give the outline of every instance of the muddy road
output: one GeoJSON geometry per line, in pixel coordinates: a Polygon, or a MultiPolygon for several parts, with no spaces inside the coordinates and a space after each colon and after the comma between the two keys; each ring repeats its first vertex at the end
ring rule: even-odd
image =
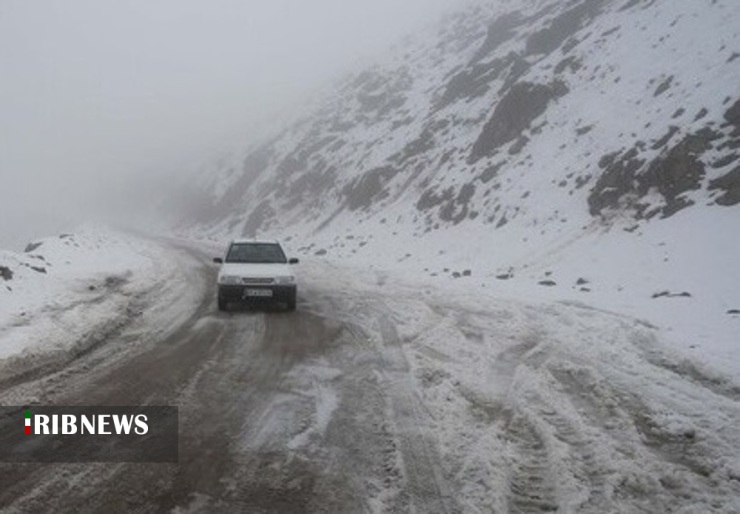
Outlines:
{"type": "MultiPolygon", "coordinates": [[[[304,293],[297,313],[268,308],[218,313],[213,294],[216,272],[207,255],[188,248],[202,263],[196,285],[202,288],[202,303],[189,321],[167,338],[129,350],[120,349],[138,343],[142,328],[135,326],[57,372],[15,386],[33,392],[34,403],[62,405],[177,405],[180,418],[180,464],[0,464],[0,505],[3,511],[36,512],[201,512],[355,512],[381,509],[443,512],[457,510],[439,482],[437,449],[421,432],[426,415],[413,398],[412,391],[386,388],[388,377],[409,372],[407,363],[368,345],[361,330],[323,315],[342,308],[327,298],[304,293]]],[[[11,395],[12,386],[5,389],[4,399],[11,395]]]]}
{"type": "Polygon", "coordinates": [[[174,405],[179,407],[180,445],[179,464],[0,464],[0,512],[421,512],[622,512],[678,510],[733,513],[740,495],[737,461],[740,388],[692,369],[679,367],[653,347],[647,330],[625,319],[610,318],[608,330],[625,332],[624,340],[605,341],[603,353],[623,343],[619,359],[569,346],[572,337],[587,338],[601,314],[568,305],[547,313],[533,308],[501,304],[476,309],[418,299],[399,290],[387,296],[380,292],[350,291],[338,284],[325,285],[315,272],[301,291],[297,313],[252,309],[220,314],[213,294],[216,272],[208,254],[193,246],[172,246],[190,260],[188,279],[199,301],[193,315],[160,338],[151,321],[136,319],[93,350],[56,369],[5,385],[0,392],[2,404],[83,405],[174,405]]]}

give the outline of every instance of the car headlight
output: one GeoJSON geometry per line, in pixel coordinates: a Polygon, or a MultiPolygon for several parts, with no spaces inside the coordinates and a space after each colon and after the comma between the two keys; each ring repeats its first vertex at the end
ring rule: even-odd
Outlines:
{"type": "Polygon", "coordinates": [[[224,275],[219,278],[219,282],[220,284],[229,285],[235,285],[240,283],[240,277],[236,276],[226,275],[224,275]]]}
{"type": "Polygon", "coordinates": [[[275,278],[275,280],[277,284],[281,285],[285,285],[294,284],[295,282],[295,277],[293,276],[280,276],[275,278]]]}

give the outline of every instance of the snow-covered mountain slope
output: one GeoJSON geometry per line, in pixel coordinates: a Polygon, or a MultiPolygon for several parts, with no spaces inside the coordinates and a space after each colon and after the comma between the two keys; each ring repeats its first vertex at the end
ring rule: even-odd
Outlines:
{"type": "Polygon", "coordinates": [[[435,283],[494,288],[503,295],[576,300],[642,317],[672,330],[672,341],[688,351],[714,356],[719,365],[740,361],[737,268],[740,252],[740,64],[740,3],[728,0],[595,0],[569,1],[542,0],[526,2],[480,2],[447,19],[440,27],[399,46],[389,59],[351,77],[327,95],[323,104],[280,134],[204,174],[202,184],[208,194],[185,224],[216,240],[234,236],[268,235],[283,238],[299,253],[402,272],[435,283]]]}

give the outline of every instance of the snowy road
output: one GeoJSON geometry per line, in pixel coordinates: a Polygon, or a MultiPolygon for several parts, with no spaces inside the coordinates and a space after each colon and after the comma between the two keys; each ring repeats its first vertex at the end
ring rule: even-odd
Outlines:
{"type": "Polygon", "coordinates": [[[10,512],[540,512],[740,512],[740,386],[665,351],[651,328],[635,320],[571,304],[532,305],[415,290],[378,274],[371,283],[323,264],[305,264],[305,282],[297,312],[217,312],[213,292],[216,270],[199,247],[168,243],[182,261],[194,314],[170,327],[161,316],[138,316],[101,345],[46,374],[1,385],[1,404],[113,405],[166,404],[180,407],[180,461],[178,465],[110,464],[0,464],[0,510],[10,512]]]}

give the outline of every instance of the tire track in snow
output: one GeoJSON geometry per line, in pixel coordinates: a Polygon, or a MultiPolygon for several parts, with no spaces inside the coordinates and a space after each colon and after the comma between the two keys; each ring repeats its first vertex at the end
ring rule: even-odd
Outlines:
{"type": "Polygon", "coordinates": [[[634,320],[566,305],[522,306],[507,307],[501,302],[493,302],[491,317],[477,306],[452,305],[443,300],[440,305],[425,305],[427,301],[397,297],[392,300],[403,330],[406,355],[413,364],[417,390],[443,430],[438,435],[449,483],[456,494],[464,494],[460,502],[476,511],[540,512],[554,509],[565,512],[668,511],[682,505],[695,512],[735,512],[740,505],[740,470],[735,459],[740,442],[735,427],[740,426],[740,412],[733,383],[720,380],[660,349],[657,342],[642,340],[653,330],[634,320]],[[443,354],[455,354],[455,360],[437,358],[443,354]],[[459,330],[454,331],[446,320],[455,320],[459,330]],[[476,480],[487,480],[479,488],[470,483],[476,480]],[[403,311],[413,313],[404,320],[403,311]]]}
{"type": "Polygon", "coordinates": [[[546,512],[552,512],[558,510],[558,504],[549,465],[549,455],[544,442],[534,426],[522,416],[515,415],[505,427],[505,438],[508,443],[513,454],[508,494],[509,498],[510,511],[523,513],[546,512]]]}
{"type": "Polygon", "coordinates": [[[430,427],[431,417],[416,394],[416,390],[410,372],[410,367],[404,354],[394,322],[390,318],[390,311],[382,304],[377,320],[383,345],[383,354],[385,363],[383,372],[391,395],[391,404],[400,457],[403,463],[404,476],[413,509],[419,512],[452,512],[456,510],[452,498],[442,474],[437,444],[430,427]]]}

